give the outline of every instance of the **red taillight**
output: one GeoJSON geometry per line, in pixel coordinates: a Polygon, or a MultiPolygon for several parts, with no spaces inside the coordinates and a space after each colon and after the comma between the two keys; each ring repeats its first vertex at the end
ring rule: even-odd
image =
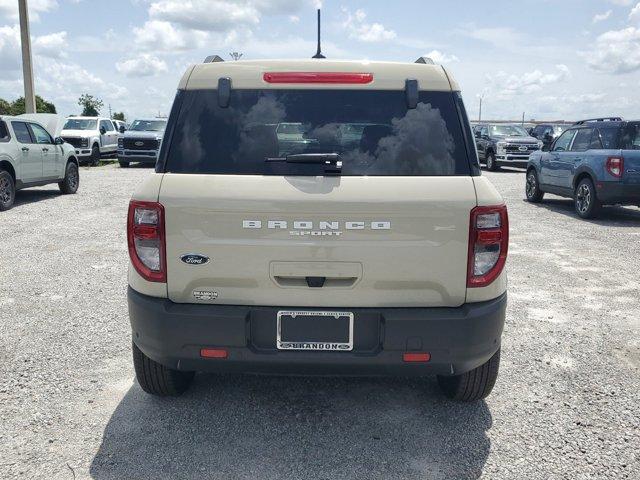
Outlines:
{"type": "Polygon", "coordinates": [[[471,212],[470,223],[467,288],[482,287],[489,285],[499,276],[503,269],[507,258],[509,228],[507,209],[506,205],[488,207],[482,206],[474,208],[471,212]]]}
{"type": "Polygon", "coordinates": [[[166,282],[166,257],[164,211],[163,205],[155,202],[131,201],[129,205],[127,228],[128,246],[129,254],[133,267],[144,279],[153,282],[166,282]]]}
{"type": "Polygon", "coordinates": [[[431,358],[430,353],[426,352],[408,352],[403,354],[403,361],[411,363],[412,362],[429,362],[431,358]]]}
{"type": "Polygon", "coordinates": [[[263,74],[264,81],[268,83],[285,84],[367,84],[373,82],[373,74],[369,73],[352,73],[330,72],[268,72],[263,74]]]}
{"type": "Polygon", "coordinates": [[[608,173],[617,178],[621,178],[623,174],[624,166],[624,159],[621,157],[608,157],[606,163],[606,169],[608,173]]]}
{"type": "Polygon", "coordinates": [[[201,348],[200,353],[201,357],[206,358],[222,359],[226,359],[228,355],[228,350],[222,349],[201,348]]]}

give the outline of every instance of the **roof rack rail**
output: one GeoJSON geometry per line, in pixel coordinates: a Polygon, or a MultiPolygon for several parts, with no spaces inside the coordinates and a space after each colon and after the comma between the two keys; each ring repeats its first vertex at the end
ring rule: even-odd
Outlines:
{"type": "Polygon", "coordinates": [[[589,122],[603,122],[608,121],[615,122],[624,120],[620,117],[600,117],[602,118],[597,118],[587,119],[575,122],[574,125],[582,125],[589,122]]]}
{"type": "Polygon", "coordinates": [[[224,62],[224,59],[217,55],[211,55],[206,57],[203,63],[207,63],[224,62]]]}
{"type": "Polygon", "coordinates": [[[435,63],[430,57],[422,56],[418,58],[414,63],[431,65],[435,65],[435,63]]]}

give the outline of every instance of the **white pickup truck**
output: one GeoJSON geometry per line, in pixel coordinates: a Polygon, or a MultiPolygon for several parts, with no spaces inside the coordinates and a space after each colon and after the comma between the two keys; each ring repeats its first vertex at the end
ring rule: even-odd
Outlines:
{"type": "Polygon", "coordinates": [[[92,166],[98,166],[101,157],[112,155],[115,156],[117,148],[119,133],[113,123],[109,118],[97,117],[69,117],[66,122],[61,133],[61,137],[75,148],[75,154],[81,164],[86,162],[92,166]]]}
{"type": "Polygon", "coordinates": [[[57,182],[63,194],[72,194],[76,192],[79,186],[79,167],[74,148],[67,144],[59,137],[53,137],[42,124],[33,120],[29,116],[19,117],[0,116],[0,211],[7,210],[14,205],[16,191],[25,188],[44,185],[57,182]]]}

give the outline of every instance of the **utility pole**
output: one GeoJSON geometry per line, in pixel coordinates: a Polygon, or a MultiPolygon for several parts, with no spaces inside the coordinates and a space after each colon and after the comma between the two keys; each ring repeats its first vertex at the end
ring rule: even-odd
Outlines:
{"type": "Polygon", "coordinates": [[[18,0],[21,37],[23,70],[25,101],[25,113],[36,113],[36,106],[34,88],[30,33],[29,24],[27,0],[18,0]]]}
{"type": "Polygon", "coordinates": [[[525,112],[523,112],[522,117],[522,126],[524,126],[525,120],[525,112]]]}
{"type": "Polygon", "coordinates": [[[484,94],[483,94],[479,96],[479,111],[478,122],[481,122],[482,114],[482,104],[484,96],[484,94]]]}
{"type": "Polygon", "coordinates": [[[113,118],[112,114],[112,110],[110,102],[108,105],[109,111],[109,118],[111,119],[113,118]]]}

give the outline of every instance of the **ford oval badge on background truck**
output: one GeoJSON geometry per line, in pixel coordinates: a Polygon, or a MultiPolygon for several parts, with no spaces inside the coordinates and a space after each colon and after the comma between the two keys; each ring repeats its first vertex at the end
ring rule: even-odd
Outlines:
{"type": "Polygon", "coordinates": [[[197,372],[426,376],[434,374],[447,397],[468,402],[488,396],[497,378],[506,304],[507,209],[498,192],[480,173],[473,137],[457,83],[443,67],[425,62],[408,63],[300,60],[209,62],[189,67],[179,85],[154,174],[137,190],[129,206],[128,237],[130,260],[128,298],[136,376],[143,390],[158,395],[182,394],[197,372]],[[282,136],[282,125],[296,125],[295,135],[282,136]]]}

